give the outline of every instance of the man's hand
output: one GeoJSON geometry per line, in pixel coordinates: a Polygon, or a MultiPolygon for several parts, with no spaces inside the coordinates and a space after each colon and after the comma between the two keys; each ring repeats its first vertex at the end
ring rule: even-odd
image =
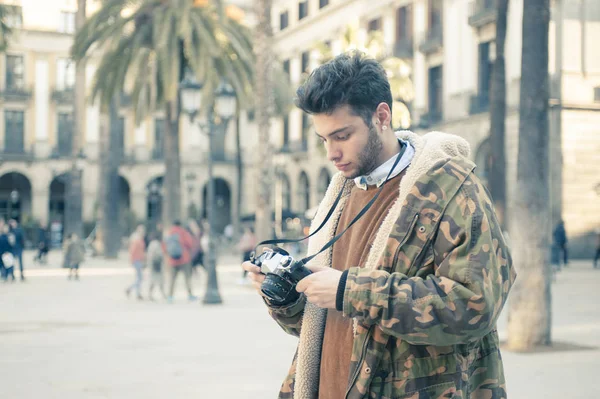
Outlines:
{"type": "Polygon", "coordinates": [[[336,309],[336,296],[338,287],[342,272],[328,267],[314,266],[307,265],[306,267],[312,271],[312,274],[304,278],[297,284],[296,289],[299,292],[304,293],[308,301],[322,308],[336,309]]]}
{"type": "Polygon", "coordinates": [[[251,281],[253,286],[262,297],[263,295],[260,289],[262,283],[265,279],[266,276],[260,272],[260,268],[249,261],[247,261],[242,264],[242,268],[248,272],[248,275],[251,281]]]}

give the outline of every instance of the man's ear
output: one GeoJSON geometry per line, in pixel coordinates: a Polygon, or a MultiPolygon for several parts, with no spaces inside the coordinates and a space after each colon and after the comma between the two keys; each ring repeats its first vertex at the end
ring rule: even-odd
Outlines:
{"type": "Polygon", "coordinates": [[[391,119],[392,115],[391,114],[391,110],[388,104],[383,102],[378,105],[375,114],[376,124],[382,126],[383,131],[384,130],[390,127],[391,119]]]}

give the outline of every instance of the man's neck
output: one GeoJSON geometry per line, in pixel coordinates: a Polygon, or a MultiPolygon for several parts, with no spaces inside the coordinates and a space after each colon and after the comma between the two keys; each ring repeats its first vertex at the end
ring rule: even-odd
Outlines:
{"type": "Polygon", "coordinates": [[[394,136],[390,138],[383,142],[383,146],[377,161],[377,165],[374,170],[386,162],[395,155],[399,153],[402,148],[399,140],[394,136]]]}

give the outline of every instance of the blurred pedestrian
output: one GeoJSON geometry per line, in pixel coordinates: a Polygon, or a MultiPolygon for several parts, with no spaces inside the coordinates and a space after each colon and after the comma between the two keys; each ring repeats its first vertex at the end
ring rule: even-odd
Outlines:
{"type": "Polygon", "coordinates": [[[596,248],[596,250],[594,260],[594,268],[597,268],[598,266],[598,261],[600,258],[600,228],[596,230],[597,237],[596,248]]]}
{"type": "Polygon", "coordinates": [[[164,288],[164,278],[163,269],[164,257],[161,239],[156,232],[153,232],[148,235],[149,242],[147,252],[147,265],[150,270],[150,283],[148,297],[152,302],[154,300],[153,295],[155,286],[158,287],[164,299],[167,298],[164,288]]]}
{"type": "Polygon", "coordinates": [[[13,254],[15,258],[15,261],[18,261],[20,273],[20,277],[21,281],[25,280],[24,272],[23,257],[23,252],[25,245],[25,236],[23,230],[19,224],[14,218],[9,221],[10,233],[12,236],[11,240],[15,240],[10,244],[13,245],[13,254]]]}
{"type": "Polygon", "coordinates": [[[204,250],[201,244],[203,234],[200,225],[195,221],[197,220],[191,219],[188,224],[188,230],[192,237],[193,242],[193,246],[191,252],[191,261],[192,269],[193,273],[196,273],[198,265],[204,267],[204,250]]]}
{"type": "Polygon", "coordinates": [[[224,231],[225,244],[227,245],[231,244],[234,237],[234,226],[230,223],[225,226],[224,231]]]}
{"type": "Polygon", "coordinates": [[[559,259],[560,257],[560,253],[562,253],[562,258],[564,266],[568,265],[567,239],[567,237],[563,219],[561,219],[555,228],[553,232],[553,242],[559,249],[559,259]]]}
{"type": "MultiPolygon", "coordinates": [[[[242,235],[238,244],[238,248],[242,253],[242,262],[250,261],[250,256],[255,247],[257,243],[257,240],[252,227],[247,226],[244,229],[243,235],[242,235]]],[[[247,270],[243,270],[243,274],[241,279],[239,283],[244,284],[248,281],[246,278],[247,274],[247,270]]]]}
{"type": "Polygon", "coordinates": [[[70,281],[72,278],[79,281],[79,269],[84,260],[85,256],[85,249],[83,241],[79,238],[77,234],[73,233],[68,236],[64,246],[65,250],[64,257],[64,266],[69,269],[68,278],[70,281]]]}
{"type": "Polygon", "coordinates": [[[13,249],[9,239],[9,226],[2,221],[0,224],[0,269],[2,272],[2,277],[3,281],[7,282],[9,277],[13,283],[15,281],[14,270],[14,262],[13,249]]]}
{"type": "Polygon", "coordinates": [[[190,233],[182,227],[180,221],[175,221],[164,237],[164,247],[171,274],[169,293],[167,298],[168,302],[173,302],[174,289],[177,276],[180,272],[183,272],[188,295],[188,300],[193,301],[197,300],[197,296],[193,295],[191,279],[192,274],[191,257],[191,252],[193,245],[193,239],[190,233]]]}
{"type": "Polygon", "coordinates": [[[37,249],[38,251],[34,258],[34,262],[42,264],[47,264],[47,257],[49,250],[50,244],[50,240],[49,233],[45,225],[40,223],[37,230],[37,249]]]}
{"type": "Polygon", "coordinates": [[[132,290],[136,290],[136,296],[138,300],[143,300],[141,293],[141,286],[143,278],[143,270],[146,258],[145,253],[146,248],[144,239],[145,229],[144,225],[138,225],[134,233],[131,235],[129,245],[129,252],[130,260],[135,270],[135,282],[127,288],[125,292],[127,297],[129,297],[132,290]]]}

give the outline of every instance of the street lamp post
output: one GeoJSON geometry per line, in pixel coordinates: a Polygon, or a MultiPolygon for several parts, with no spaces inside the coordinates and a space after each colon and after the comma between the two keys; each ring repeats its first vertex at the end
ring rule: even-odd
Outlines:
{"type": "Polygon", "coordinates": [[[12,190],[10,193],[10,200],[8,203],[8,213],[7,211],[8,216],[7,219],[18,219],[16,215],[13,214],[13,208],[15,208],[20,198],[20,193],[16,190],[12,190]]]}
{"type": "Polygon", "coordinates": [[[220,84],[215,93],[214,109],[210,107],[206,119],[206,124],[195,119],[200,114],[202,103],[202,84],[194,79],[188,77],[182,82],[181,89],[182,108],[188,115],[192,123],[196,122],[200,129],[208,135],[209,141],[209,146],[207,160],[208,177],[207,198],[207,214],[209,226],[208,243],[208,253],[206,266],[208,275],[206,292],[203,300],[203,304],[221,304],[222,300],[219,292],[216,269],[215,214],[215,183],[213,175],[213,139],[217,130],[221,130],[221,134],[224,134],[228,121],[235,115],[236,103],[235,93],[228,84],[220,84]]]}

